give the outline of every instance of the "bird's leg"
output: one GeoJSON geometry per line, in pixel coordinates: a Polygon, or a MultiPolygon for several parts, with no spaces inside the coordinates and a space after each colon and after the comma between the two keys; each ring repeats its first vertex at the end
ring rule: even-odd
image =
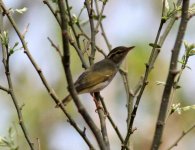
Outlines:
{"type": "Polygon", "coordinates": [[[100,101],[101,100],[97,100],[95,94],[96,93],[90,93],[93,98],[94,101],[96,106],[96,110],[94,111],[98,112],[96,111],[103,108],[102,107],[100,101]]]}

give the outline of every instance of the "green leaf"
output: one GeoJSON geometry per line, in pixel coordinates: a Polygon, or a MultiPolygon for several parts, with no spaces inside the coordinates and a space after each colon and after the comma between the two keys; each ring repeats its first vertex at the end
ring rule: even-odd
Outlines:
{"type": "Polygon", "coordinates": [[[98,21],[100,18],[101,21],[107,17],[104,15],[101,16],[101,19],[99,15],[93,15],[93,19],[98,21]]]}
{"type": "Polygon", "coordinates": [[[1,43],[5,46],[7,46],[9,42],[8,32],[6,31],[2,31],[4,32],[0,34],[0,39],[1,43]]]}
{"type": "Polygon", "coordinates": [[[191,50],[189,53],[189,56],[191,56],[195,55],[195,50],[191,50]]]}
{"type": "Polygon", "coordinates": [[[157,48],[161,48],[161,46],[157,44],[151,43],[149,43],[149,46],[153,47],[154,49],[154,47],[157,48]]]}
{"type": "Polygon", "coordinates": [[[26,7],[21,8],[23,9],[15,9],[15,11],[21,14],[22,14],[28,10],[26,7]]]}

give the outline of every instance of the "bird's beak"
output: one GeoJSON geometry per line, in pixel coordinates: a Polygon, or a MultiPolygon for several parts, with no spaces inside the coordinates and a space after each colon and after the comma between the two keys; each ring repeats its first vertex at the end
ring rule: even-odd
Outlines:
{"type": "Polygon", "coordinates": [[[134,46],[130,46],[132,47],[128,47],[128,51],[132,50],[132,49],[136,47],[134,46]]]}

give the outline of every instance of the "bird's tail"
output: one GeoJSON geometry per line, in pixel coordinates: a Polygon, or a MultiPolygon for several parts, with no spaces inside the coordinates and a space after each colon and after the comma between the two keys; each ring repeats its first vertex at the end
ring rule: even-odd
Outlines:
{"type": "MultiPolygon", "coordinates": [[[[69,95],[65,97],[61,102],[61,103],[65,105],[69,103],[72,99],[71,95],[69,95]]],[[[59,105],[60,104],[56,105],[56,108],[60,107],[59,106],[59,105]]]]}

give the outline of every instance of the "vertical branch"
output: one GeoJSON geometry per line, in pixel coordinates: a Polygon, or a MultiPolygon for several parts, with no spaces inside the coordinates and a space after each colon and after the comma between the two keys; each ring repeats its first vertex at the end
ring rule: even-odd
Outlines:
{"type": "Polygon", "coordinates": [[[73,99],[75,104],[76,104],[78,110],[84,119],[87,124],[88,124],[96,139],[100,148],[103,150],[106,150],[106,147],[100,132],[99,130],[92,119],[88,113],[85,109],[81,102],[80,102],[75,89],[74,86],[70,69],[70,58],[68,41],[67,32],[67,27],[68,29],[67,23],[68,23],[66,18],[65,9],[65,5],[63,0],[58,0],[58,5],[60,10],[60,14],[62,22],[61,26],[62,34],[63,48],[64,54],[62,62],[63,64],[66,77],[68,85],[68,89],[73,99]]]}
{"type": "Polygon", "coordinates": [[[97,110],[99,117],[100,121],[101,131],[103,138],[104,141],[106,146],[106,150],[110,150],[110,145],[107,131],[106,122],[105,110],[103,109],[100,102],[101,102],[101,99],[100,92],[96,92],[95,94],[94,92],[95,100],[97,101],[96,108],[97,106],[97,110]]]}
{"type": "Polygon", "coordinates": [[[69,3],[68,0],[65,0],[66,4],[66,6],[68,14],[69,20],[69,24],[73,32],[74,36],[76,40],[77,45],[79,49],[81,48],[79,40],[79,36],[77,34],[73,23],[71,14],[70,9],[69,3]]]}
{"type": "MultiPolygon", "coordinates": [[[[97,32],[99,24],[101,21],[101,16],[103,13],[103,11],[104,9],[102,9],[101,13],[99,17],[100,17],[97,23],[96,28],[94,24],[93,13],[94,13],[93,6],[93,0],[92,1],[86,0],[85,0],[84,4],[85,4],[88,14],[90,24],[91,34],[91,53],[89,57],[90,64],[92,65],[94,62],[95,53],[96,51],[95,36],[97,32]]],[[[107,132],[106,123],[106,116],[105,118],[103,109],[101,109],[97,108],[98,113],[100,121],[101,128],[102,134],[106,147],[107,150],[111,149],[110,148],[110,146],[107,132]]],[[[95,94],[95,98],[100,105],[100,93],[98,92],[96,93],[95,94]]],[[[104,6],[102,7],[104,8],[104,6]]],[[[98,14],[99,16],[99,13],[98,14]]]]}
{"type": "Polygon", "coordinates": [[[103,99],[104,98],[100,96],[100,100],[102,104],[104,111],[106,114],[108,118],[108,119],[110,122],[115,131],[119,138],[122,144],[124,141],[124,140],[121,133],[120,132],[117,126],[114,122],[108,111],[104,101],[103,99]]]}
{"type": "Polygon", "coordinates": [[[148,79],[149,74],[151,71],[153,67],[155,60],[153,59],[154,57],[155,51],[157,50],[156,45],[157,47],[157,44],[160,34],[161,31],[164,23],[165,23],[165,20],[163,19],[161,19],[160,25],[158,30],[156,38],[154,44],[154,46],[151,53],[148,63],[146,65],[146,69],[145,74],[143,79],[143,83],[136,100],[133,110],[131,114],[130,122],[127,130],[127,134],[123,145],[124,145],[124,149],[125,148],[129,139],[131,134],[133,133],[132,130],[133,125],[134,121],[136,115],[140,100],[141,100],[141,98],[146,86],[148,83],[147,79],[148,79]]]}
{"type": "Polygon", "coordinates": [[[100,25],[101,32],[102,30],[102,35],[104,39],[109,50],[110,52],[112,47],[108,39],[103,26],[102,22],[102,18],[104,9],[107,2],[107,0],[103,2],[102,8],[100,12],[99,9],[97,0],[95,0],[95,5],[96,9],[99,19],[97,24],[96,27],[95,31],[97,31],[97,30],[100,25]]]}
{"type": "Polygon", "coordinates": [[[89,57],[89,61],[91,65],[92,64],[94,63],[95,51],[96,53],[95,44],[95,35],[96,35],[95,31],[96,33],[95,29],[93,17],[94,10],[93,9],[93,0],[89,1],[90,0],[85,0],[85,1],[84,3],[87,9],[88,14],[89,18],[91,33],[91,42],[90,40],[91,44],[91,53],[89,57]]]}
{"type": "Polygon", "coordinates": [[[169,71],[166,83],[161,101],[160,111],[159,114],[158,119],[156,124],[156,128],[155,132],[151,149],[153,150],[157,150],[158,149],[160,145],[163,132],[165,123],[168,105],[171,92],[172,89],[174,85],[174,79],[178,72],[177,69],[177,63],[180,50],[182,42],[186,29],[188,20],[188,16],[189,0],[183,0],[182,9],[182,13],[180,25],[179,27],[177,36],[174,47],[173,47],[171,59],[170,64],[169,71]]]}

